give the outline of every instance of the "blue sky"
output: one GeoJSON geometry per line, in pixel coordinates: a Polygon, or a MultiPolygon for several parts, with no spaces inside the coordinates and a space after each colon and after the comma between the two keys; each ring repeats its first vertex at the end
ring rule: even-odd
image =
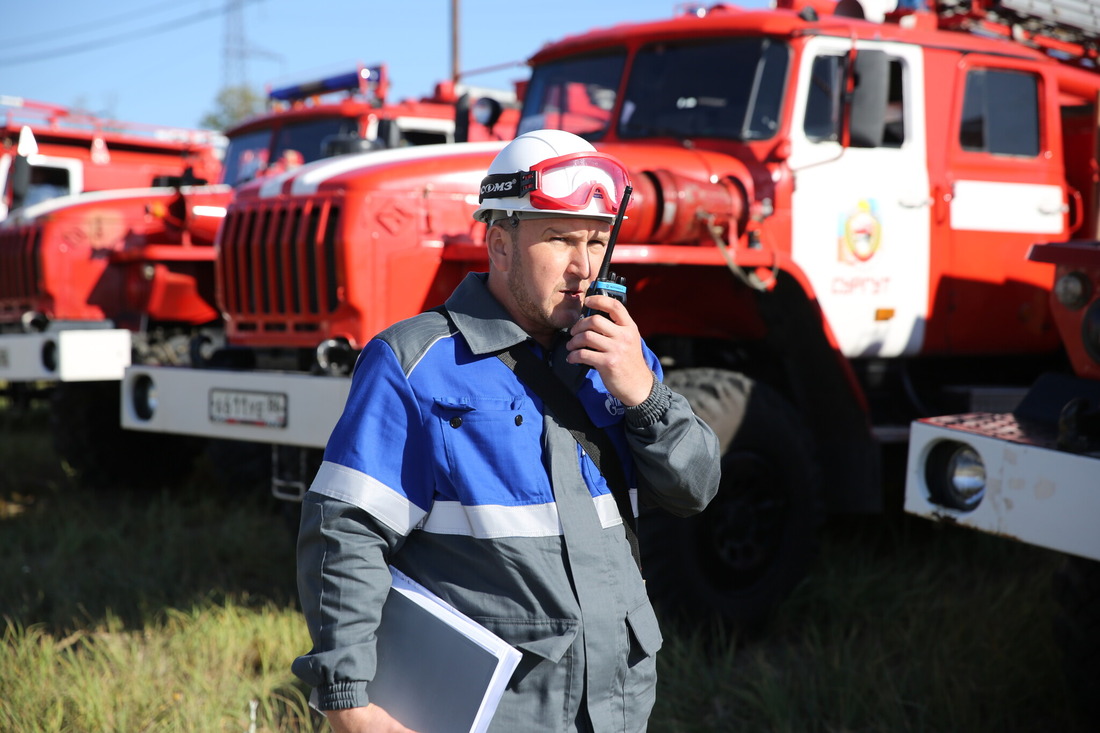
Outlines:
{"type": "MultiPolygon", "coordinates": [[[[121,120],[193,128],[206,113],[214,110],[215,97],[233,69],[243,70],[248,83],[261,89],[353,70],[357,63],[387,63],[392,78],[392,98],[423,96],[451,74],[451,0],[22,0],[7,0],[0,29],[0,94],[89,110],[121,120]],[[227,68],[225,49],[230,17],[241,19],[237,27],[251,53],[227,68]],[[235,15],[226,10],[233,3],[241,6],[235,15]]],[[[549,0],[542,2],[491,0],[457,0],[460,11],[459,69],[465,71],[524,61],[544,43],[568,35],[622,22],[670,18],[681,4],[675,0],[549,0]]],[[[523,67],[470,77],[469,83],[503,89],[527,75],[523,67]]],[[[763,6],[767,0],[744,0],[742,6],[763,6]]]]}

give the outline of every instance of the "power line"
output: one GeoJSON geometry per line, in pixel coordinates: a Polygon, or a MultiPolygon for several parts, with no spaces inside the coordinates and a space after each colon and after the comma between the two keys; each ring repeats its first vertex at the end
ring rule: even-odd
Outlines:
{"type": "MultiPolygon", "coordinates": [[[[207,20],[217,15],[224,15],[228,9],[224,7],[215,11],[203,11],[134,31],[129,31],[99,39],[20,56],[0,58],[0,66],[9,66],[53,59],[63,56],[71,55],[91,50],[99,50],[112,45],[116,45],[167,32],[207,20]]],[[[259,0],[241,0],[242,5],[259,0]]]]}
{"type": "MultiPolygon", "coordinates": [[[[29,35],[22,34],[17,38],[0,40],[0,45],[7,49],[19,46],[32,45],[44,40],[57,40],[68,35],[81,35],[105,27],[117,25],[121,22],[140,20],[159,13],[166,9],[177,8],[181,5],[181,0],[170,0],[159,5],[144,8],[145,13],[140,15],[133,10],[113,16],[102,17],[97,20],[85,22],[78,26],[71,26],[53,29],[29,35]]],[[[208,0],[191,0],[191,2],[205,2],[208,0]]]]}

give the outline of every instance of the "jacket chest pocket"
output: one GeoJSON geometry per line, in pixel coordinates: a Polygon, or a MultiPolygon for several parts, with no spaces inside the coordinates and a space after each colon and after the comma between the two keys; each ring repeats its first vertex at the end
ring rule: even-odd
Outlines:
{"type": "Polygon", "coordinates": [[[551,500],[550,486],[541,458],[542,417],[524,395],[505,399],[477,397],[456,399],[435,398],[433,408],[442,440],[448,472],[459,499],[465,504],[499,504],[508,505],[542,503],[551,500]]]}

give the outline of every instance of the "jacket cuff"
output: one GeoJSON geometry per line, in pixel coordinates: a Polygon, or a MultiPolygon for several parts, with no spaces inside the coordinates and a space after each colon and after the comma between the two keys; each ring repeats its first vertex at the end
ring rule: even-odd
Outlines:
{"type": "Polygon", "coordinates": [[[344,681],[327,685],[323,685],[317,688],[318,698],[317,708],[321,710],[332,710],[359,707],[364,707],[368,704],[367,685],[366,681],[344,681]]]}
{"type": "Polygon", "coordinates": [[[638,405],[627,407],[625,411],[626,424],[629,428],[638,429],[646,428],[660,420],[671,405],[672,397],[672,390],[654,376],[653,386],[649,395],[646,400],[638,405]]]}

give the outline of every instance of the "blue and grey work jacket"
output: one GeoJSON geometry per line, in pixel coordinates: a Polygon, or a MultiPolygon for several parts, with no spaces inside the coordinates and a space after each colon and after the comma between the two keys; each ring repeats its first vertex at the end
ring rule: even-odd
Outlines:
{"type": "MultiPolygon", "coordinates": [[[[570,730],[584,708],[596,731],[643,731],[655,697],[655,654],[663,641],[608,484],[573,437],[495,354],[529,338],[489,293],[483,274],[470,274],[445,303],[452,322],[436,311],[422,314],[386,329],[368,344],[357,363],[346,408],[328,442],[323,463],[303,503],[298,553],[299,591],[314,647],[292,665],[295,674],[316,688],[321,709],[366,706],[377,663],[373,636],[390,583],[389,562],[523,652],[490,730],[570,730]]],[[[548,355],[553,370],[576,393],[594,423],[608,432],[619,451],[629,481],[645,501],[684,516],[702,510],[717,491],[719,457],[716,437],[682,398],[660,383],[661,365],[648,347],[644,352],[657,378],[649,399],[628,409],[606,391],[597,372],[568,364],[561,345],[548,355]]]]}

